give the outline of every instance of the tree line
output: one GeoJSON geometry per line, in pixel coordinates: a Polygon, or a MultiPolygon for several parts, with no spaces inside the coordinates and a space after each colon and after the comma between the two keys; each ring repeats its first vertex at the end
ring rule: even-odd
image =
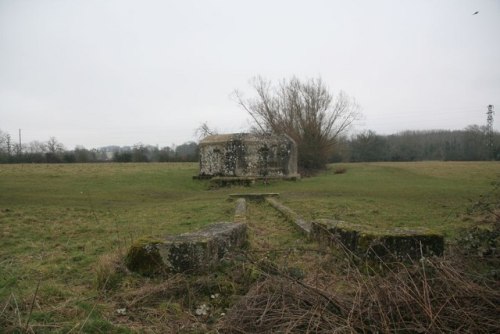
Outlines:
{"type": "MultiPolygon", "coordinates": [[[[471,125],[462,130],[438,130],[404,131],[396,134],[386,135],[380,135],[370,129],[349,137],[345,136],[337,140],[336,148],[330,155],[329,162],[421,161],[426,160],[453,161],[475,161],[500,160],[500,132],[493,132],[491,139],[494,146],[490,146],[490,135],[485,126],[471,125]]],[[[76,163],[99,162],[197,162],[199,158],[199,147],[196,142],[190,141],[178,146],[173,145],[160,148],[156,146],[139,143],[132,146],[108,146],[95,149],[87,149],[79,145],[71,150],[66,149],[63,144],[53,137],[44,142],[34,141],[19,147],[19,143],[13,143],[10,135],[0,130],[0,163],[76,163]]]]}
{"type": "Polygon", "coordinates": [[[82,146],[78,146],[73,149],[66,149],[65,146],[54,137],[49,138],[47,141],[33,141],[29,143],[20,145],[19,143],[13,141],[11,135],[0,130],[0,163],[77,163],[100,162],[194,162],[199,160],[198,144],[191,141],[178,146],[173,145],[160,148],[155,146],[139,143],[132,146],[109,146],[98,148],[88,149],[82,146]]]}
{"type": "Polygon", "coordinates": [[[462,130],[440,130],[406,131],[390,135],[380,135],[370,130],[358,134],[348,139],[344,138],[339,140],[336,151],[331,157],[330,161],[372,162],[377,161],[416,161],[429,160],[452,161],[475,161],[500,160],[500,132],[494,132],[490,134],[485,126],[471,125],[462,130]]]}

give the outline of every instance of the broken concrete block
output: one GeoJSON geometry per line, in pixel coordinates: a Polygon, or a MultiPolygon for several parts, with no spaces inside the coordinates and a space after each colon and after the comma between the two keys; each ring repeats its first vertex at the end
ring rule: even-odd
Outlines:
{"type": "Polygon", "coordinates": [[[148,276],[164,273],[195,272],[204,272],[212,268],[218,264],[226,254],[242,247],[246,244],[247,238],[247,229],[245,223],[231,223],[223,222],[210,225],[204,229],[195,232],[182,234],[175,236],[169,236],[162,240],[161,239],[143,238],[136,241],[130,248],[125,260],[127,267],[132,271],[148,276]]]}
{"type": "Polygon", "coordinates": [[[399,228],[384,230],[374,229],[367,226],[355,224],[350,224],[342,221],[328,220],[325,219],[312,222],[311,231],[311,237],[321,243],[331,246],[339,242],[346,248],[359,256],[376,257],[384,258],[389,256],[393,256],[397,258],[408,258],[416,259],[422,256],[442,255],[444,250],[444,238],[443,236],[424,229],[403,229],[399,228]]]}

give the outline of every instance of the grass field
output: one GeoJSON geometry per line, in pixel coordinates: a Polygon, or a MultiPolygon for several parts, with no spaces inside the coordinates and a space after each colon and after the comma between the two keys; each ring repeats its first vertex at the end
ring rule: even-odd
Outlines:
{"type": "MultiPolygon", "coordinates": [[[[295,182],[273,182],[269,185],[257,184],[250,188],[240,188],[209,190],[207,181],[191,180],[197,172],[197,164],[79,164],[57,165],[0,165],[0,328],[4,317],[10,312],[18,317],[18,330],[29,320],[29,328],[41,332],[130,332],[129,325],[119,325],[109,316],[114,307],[95,288],[95,266],[101,256],[126,248],[135,239],[143,235],[161,236],[170,233],[179,233],[194,230],[212,222],[232,220],[234,203],[227,201],[227,195],[233,192],[280,192],[282,201],[308,219],[335,217],[346,221],[381,227],[426,227],[452,237],[469,222],[462,217],[468,207],[491,189],[491,182],[500,180],[500,164],[493,162],[419,162],[415,163],[385,163],[332,165],[330,169],[320,175],[295,182]],[[340,168],[345,168],[347,172],[340,174],[333,173],[340,168]]],[[[282,242],[286,244],[298,238],[292,231],[273,228],[264,234],[257,225],[251,230],[256,244],[282,242]]],[[[262,206],[249,209],[255,220],[267,220],[277,226],[282,220],[262,206]]]]}

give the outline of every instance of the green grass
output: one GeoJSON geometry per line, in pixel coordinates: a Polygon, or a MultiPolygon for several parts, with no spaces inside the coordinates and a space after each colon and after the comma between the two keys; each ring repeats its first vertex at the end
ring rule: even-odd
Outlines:
{"type": "Polygon", "coordinates": [[[283,185],[274,191],[283,192],[282,201],[308,219],[333,218],[380,228],[401,227],[423,227],[452,237],[459,229],[469,224],[461,218],[467,208],[483,194],[490,190],[492,182],[500,179],[500,164],[492,162],[481,163],[471,162],[418,162],[416,163],[392,163],[344,164],[339,166],[346,168],[347,172],[343,174],[334,174],[336,166],[320,176],[303,180],[293,189],[288,185],[283,185]]]}
{"type": "MultiPolygon", "coordinates": [[[[233,192],[279,192],[284,203],[308,219],[332,218],[384,228],[396,226],[407,227],[424,227],[453,236],[457,230],[469,223],[461,217],[468,206],[491,188],[491,182],[500,179],[500,164],[492,162],[476,163],[452,163],[425,162],[417,163],[338,164],[319,176],[294,182],[273,182],[269,185],[257,184],[250,188],[208,190],[208,181],[191,180],[197,172],[198,164],[83,164],[61,165],[0,165],[0,313],[6,304],[3,315],[11,308],[18,308],[22,325],[27,320],[36,286],[40,280],[40,286],[30,320],[36,332],[79,332],[127,332],[126,328],[111,324],[105,315],[113,312],[112,306],[101,300],[94,285],[96,264],[101,256],[126,248],[137,238],[144,235],[159,236],[190,231],[214,222],[231,220],[235,204],[227,200],[227,195],[233,192]],[[346,168],[346,174],[333,174],[336,167],[346,168]]],[[[292,244],[300,237],[287,229],[279,229],[279,218],[268,209],[250,204],[250,212],[269,221],[269,229],[256,245],[268,238],[270,247],[281,241],[286,245],[292,244]]]]}
{"type": "MultiPolygon", "coordinates": [[[[195,181],[191,178],[196,172],[196,164],[83,164],[79,165],[0,165],[0,300],[6,300],[12,293],[19,298],[18,303],[28,304],[38,282],[42,282],[39,293],[40,300],[44,303],[40,307],[46,310],[66,301],[71,301],[65,308],[69,315],[55,313],[50,322],[63,322],[68,315],[74,322],[77,318],[82,324],[88,314],[74,311],[79,308],[73,304],[80,299],[95,296],[94,281],[94,269],[99,256],[127,246],[135,239],[143,235],[161,236],[170,233],[180,233],[199,228],[210,223],[232,219],[233,205],[226,201],[224,195],[206,191],[206,182],[195,181]]],[[[30,305],[19,305],[19,308],[26,308],[30,305]]]]}

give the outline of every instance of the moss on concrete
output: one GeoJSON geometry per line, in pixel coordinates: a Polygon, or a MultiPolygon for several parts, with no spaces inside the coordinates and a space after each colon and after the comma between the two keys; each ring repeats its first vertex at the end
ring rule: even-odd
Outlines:
{"type": "Polygon", "coordinates": [[[132,271],[137,272],[143,275],[150,276],[167,272],[171,273],[186,272],[205,272],[219,264],[222,259],[227,253],[243,247],[246,245],[247,236],[246,231],[246,225],[242,223],[224,223],[213,224],[199,231],[173,236],[169,236],[162,240],[142,238],[135,242],[130,249],[126,257],[126,263],[128,268],[132,271]]]}
{"type": "Polygon", "coordinates": [[[152,276],[165,271],[165,266],[159,251],[159,245],[163,242],[155,238],[147,237],[142,237],[133,243],[125,257],[125,263],[128,269],[145,276],[152,276]]]}
{"type": "Polygon", "coordinates": [[[339,242],[349,250],[358,255],[370,257],[378,257],[385,258],[391,256],[399,258],[418,258],[422,256],[442,255],[444,250],[444,239],[442,235],[423,229],[402,229],[398,228],[394,229],[378,230],[371,227],[357,224],[350,224],[342,221],[326,220],[319,220],[312,223],[311,237],[323,244],[332,246],[339,242]]]}

